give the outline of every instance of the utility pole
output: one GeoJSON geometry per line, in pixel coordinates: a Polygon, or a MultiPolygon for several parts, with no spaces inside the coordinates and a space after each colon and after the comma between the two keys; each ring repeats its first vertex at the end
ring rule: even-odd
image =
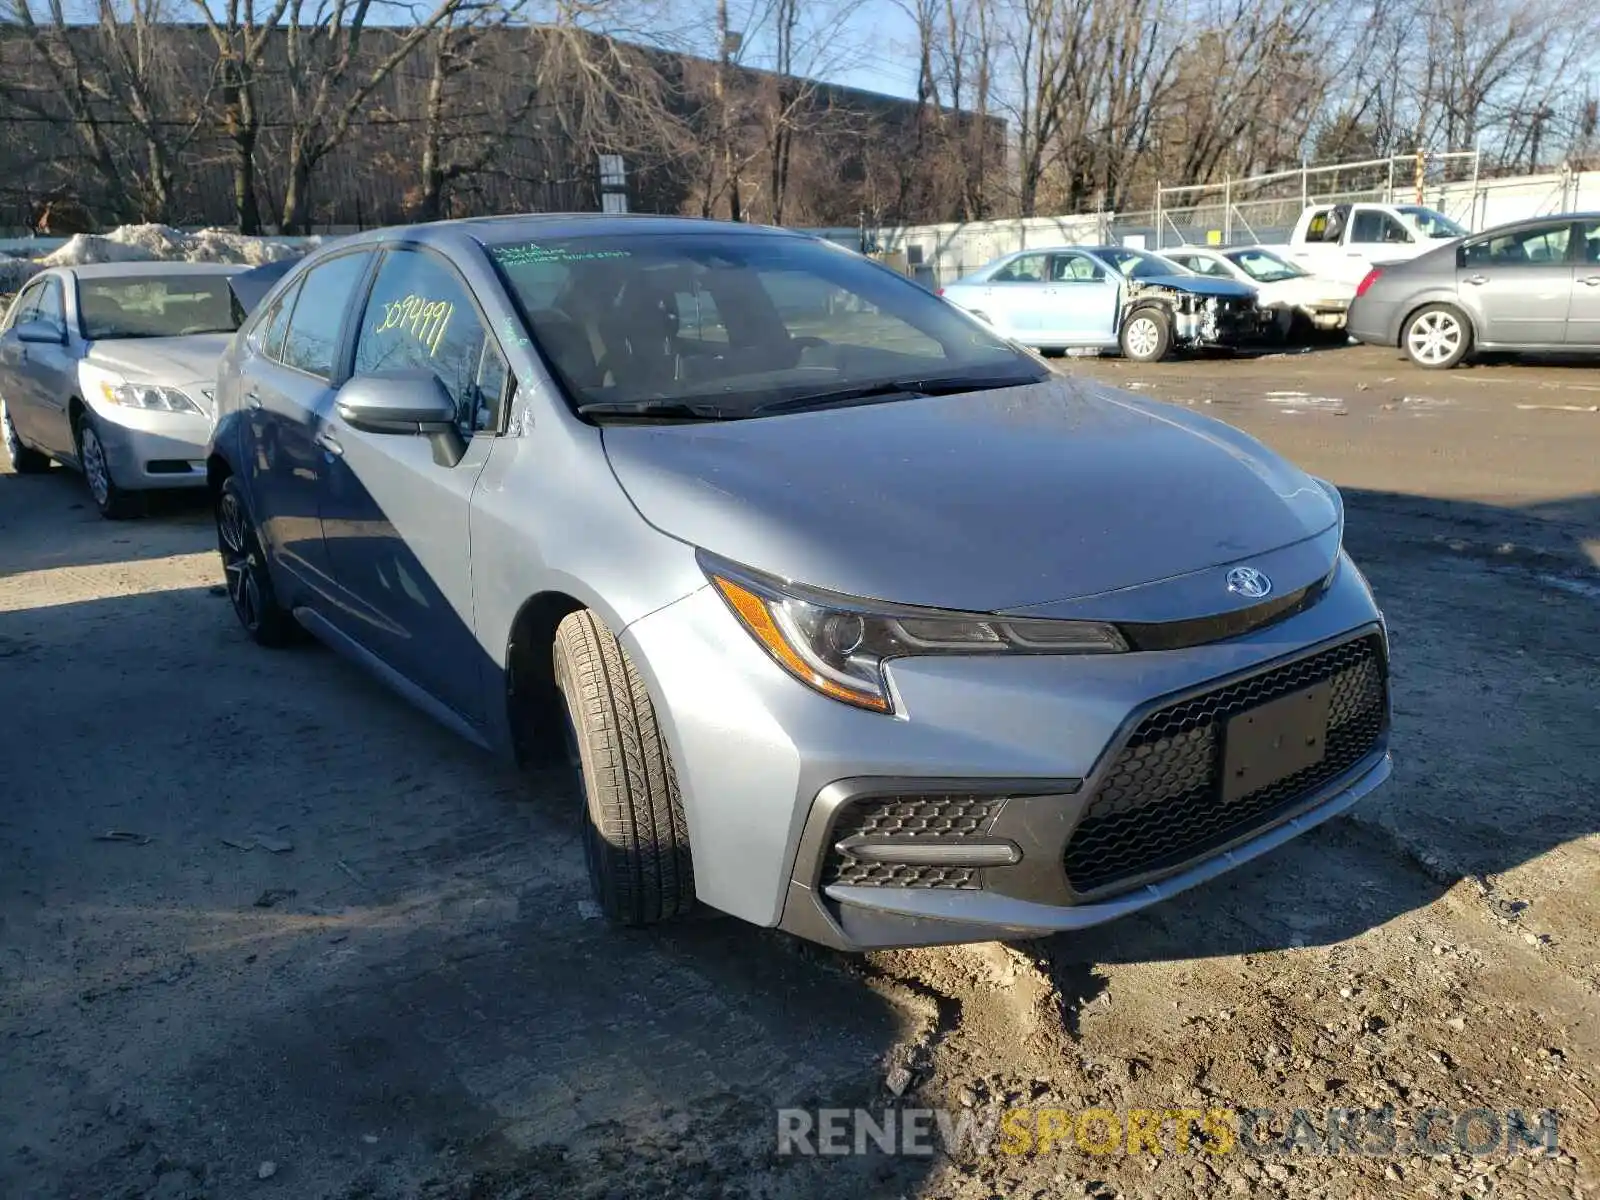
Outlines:
{"type": "Polygon", "coordinates": [[[733,143],[734,125],[729,97],[728,80],[731,53],[737,38],[729,32],[727,0],[717,0],[717,27],[719,54],[715,90],[720,116],[724,166],[729,194],[730,219],[736,222],[742,220],[740,189],[735,164],[735,149],[733,143]]]}

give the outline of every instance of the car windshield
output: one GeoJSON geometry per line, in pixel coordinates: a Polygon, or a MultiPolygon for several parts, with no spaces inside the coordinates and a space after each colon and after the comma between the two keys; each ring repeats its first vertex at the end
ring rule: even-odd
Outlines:
{"type": "Polygon", "coordinates": [[[1126,247],[1113,247],[1097,250],[1097,255],[1108,262],[1124,277],[1135,280],[1139,280],[1169,276],[1182,276],[1195,273],[1180,265],[1159,255],[1126,247]]]}
{"type": "Polygon", "coordinates": [[[670,418],[735,418],[806,407],[1022,384],[1048,377],[1043,366],[932,293],[883,267],[825,242],[783,234],[698,232],[681,234],[646,233],[516,242],[486,248],[579,411],[670,418]]]}
{"type": "Polygon", "coordinates": [[[1231,253],[1227,257],[1258,283],[1273,283],[1306,276],[1308,272],[1267,251],[1256,249],[1248,249],[1231,253]]]}
{"type": "Polygon", "coordinates": [[[238,328],[239,314],[225,275],[165,275],[137,277],[79,279],[77,284],[80,319],[84,338],[91,340],[170,337],[212,333],[231,333],[238,328]]]}
{"type": "Polygon", "coordinates": [[[1417,205],[1398,206],[1397,211],[1409,217],[1426,237],[1440,239],[1449,239],[1467,236],[1469,231],[1442,214],[1430,208],[1417,205]]]}

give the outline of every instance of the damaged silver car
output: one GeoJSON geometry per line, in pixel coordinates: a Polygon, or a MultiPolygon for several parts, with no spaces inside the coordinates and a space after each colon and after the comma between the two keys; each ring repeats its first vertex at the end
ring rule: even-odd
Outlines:
{"type": "Polygon", "coordinates": [[[1143,362],[1158,361],[1176,350],[1242,346],[1262,340],[1272,329],[1273,313],[1258,306],[1256,289],[1235,281],[1199,275],[1159,255],[1128,247],[1108,246],[1028,250],[1009,255],[943,289],[940,294],[1020,344],[1044,351],[1082,348],[1120,351],[1126,358],[1143,362]]]}

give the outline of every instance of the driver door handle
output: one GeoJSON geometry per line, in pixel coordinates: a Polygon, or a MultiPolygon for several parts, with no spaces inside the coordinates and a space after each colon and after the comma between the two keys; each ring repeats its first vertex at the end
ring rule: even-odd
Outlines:
{"type": "Polygon", "coordinates": [[[253,410],[259,410],[262,406],[262,402],[259,393],[255,390],[251,390],[244,395],[244,402],[247,407],[253,410]]]}
{"type": "Polygon", "coordinates": [[[1583,283],[1591,287],[1600,286],[1600,275],[1586,277],[1582,281],[1583,283]]]}
{"type": "Polygon", "coordinates": [[[341,443],[328,430],[321,430],[314,437],[314,442],[330,455],[335,456],[342,456],[344,451],[341,443]]]}
{"type": "Polygon", "coordinates": [[[1465,282],[1475,285],[1481,285],[1489,282],[1488,277],[1481,274],[1477,274],[1472,276],[1466,277],[1465,282]]]}

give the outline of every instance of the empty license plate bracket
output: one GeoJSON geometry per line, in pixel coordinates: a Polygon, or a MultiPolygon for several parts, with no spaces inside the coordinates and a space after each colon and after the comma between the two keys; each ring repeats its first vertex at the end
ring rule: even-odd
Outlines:
{"type": "Polygon", "coordinates": [[[1324,756],[1332,689],[1327,680],[1233,715],[1224,726],[1224,765],[1222,797],[1225,804],[1233,802],[1320,762],[1324,756]]]}

